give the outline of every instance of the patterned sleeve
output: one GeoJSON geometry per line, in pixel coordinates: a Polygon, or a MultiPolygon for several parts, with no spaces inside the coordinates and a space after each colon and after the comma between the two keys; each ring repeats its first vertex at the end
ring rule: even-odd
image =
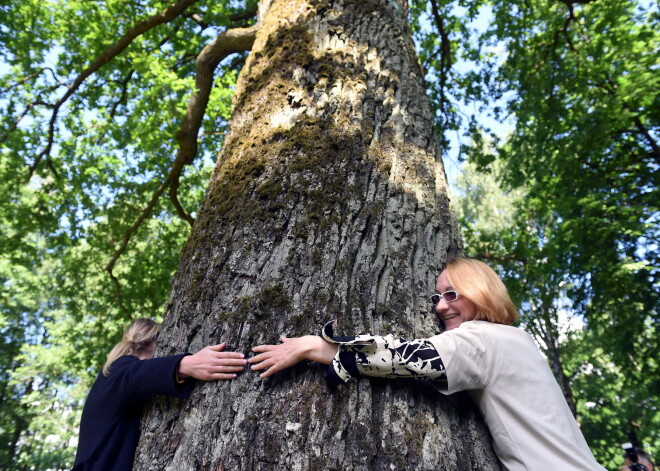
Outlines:
{"type": "Polygon", "coordinates": [[[334,337],[332,330],[332,321],[323,328],[322,337],[327,341],[338,345],[339,349],[330,366],[327,373],[330,378],[342,382],[348,382],[352,376],[365,376],[395,378],[410,378],[443,381],[447,380],[445,368],[439,353],[433,345],[427,339],[419,339],[408,341],[388,335],[384,337],[367,334],[361,334],[354,337],[334,337]]]}

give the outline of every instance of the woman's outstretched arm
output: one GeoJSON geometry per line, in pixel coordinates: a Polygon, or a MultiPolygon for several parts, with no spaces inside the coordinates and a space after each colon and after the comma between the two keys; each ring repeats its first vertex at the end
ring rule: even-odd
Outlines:
{"type": "Polygon", "coordinates": [[[254,370],[270,369],[260,375],[266,377],[306,359],[329,365],[328,378],[341,382],[347,382],[352,377],[364,376],[398,378],[410,378],[446,381],[446,371],[439,353],[429,339],[419,339],[408,341],[388,335],[384,337],[365,334],[352,337],[334,337],[332,331],[332,323],[327,323],[323,330],[322,336],[308,336],[293,338],[282,337],[282,343],[278,345],[260,345],[252,349],[260,354],[248,360],[254,370]]]}
{"type": "Polygon", "coordinates": [[[331,363],[338,350],[337,345],[326,341],[319,336],[308,335],[308,336],[288,338],[284,336],[281,337],[281,343],[276,345],[260,345],[253,348],[253,352],[260,353],[247,361],[252,364],[252,370],[259,371],[268,368],[265,372],[261,373],[260,377],[267,377],[277,372],[290,367],[304,360],[309,360],[319,362],[327,365],[331,363]]]}
{"type": "Polygon", "coordinates": [[[193,355],[189,355],[182,358],[179,364],[177,374],[179,379],[184,379],[190,377],[197,379],[207,381],[235,379],[237,372],[243,371],[247,362],[242,353],[224,351],[226,343],[208,346],[193,355]]]}

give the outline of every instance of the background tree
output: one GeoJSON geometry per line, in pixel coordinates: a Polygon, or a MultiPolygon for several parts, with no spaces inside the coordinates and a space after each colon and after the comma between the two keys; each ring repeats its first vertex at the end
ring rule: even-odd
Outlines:
{"type": "Polygon", "coordinates": [[[658,440],[655,434],[657,417],[654,401],[655,380],[640,372],[628,372],[629,362],[620,362],[612,349],[603,344],[603,338],[569,296],[573,277],[561,263],[564,253],[563,248],[556,245],[557,221],[552,215],[539,210],[539,202],[529,197],[526,187],[504,190],[501,186],[502,161],[495,161],[485,174],[473,164],[466,163],[456,185],[461,193],[457,205],[457,213],[462,227],[468,254],[486,260],[500,272],[520,309],[522,326],[536,338],[539,347],[544,353],[594,453],[608,469],[616,469],[622,460],[617,445],[631,430],[636,434],[629,437],[647,449],[654,449],[658,440]]]}
{"type": "MultiPolygon", "coordinates": [[[[496,156],[504,162],[503,182],[508,186],[524,186],[528,219],[542,224],[544,230],[534,237],[545,254],[532,272],[555,272],[550,285],[559,288],[559,303],[568,301],[572,312],[582,318],[589,329],[579,341],[590,341],[589,370],[595,373],[573,390],[584,399],[582,416],[598,425],[583,427],[600,457],[614,460],[615,453],[607,442],[621,442],[621,436],[657,452],[657,386],[651,378],[657,375],[657,327],[659,296],[657,245],[658,241],[658,121],[657,91],[658,6],[624,0],[612,2],[566,2],[514,3],[505,8],[494,8],[494,24],[484,38],[492,46],[504,40],[507,55],[499,68],[481,75],[491,100],[501,96],[501,90],[517,89],[520,93],[506,101],[506,112],[515,115],[515,127],[510,137],[497,147],[496,156]],[[595,394],[594,386],[602,393],[586,400],[587,392],[595,394]],[[509,40],[515,30],[516,41],[509,40]],[[617,391],[611,384],[621,384],[617,391]]],[[[580,348],[567,349],[566,363],[579,357],[580,348]]],[[[492,158],[475,152],[475,161],[483,165],[492,158]]]]}
{"type": "Polygon", "coordinates": [[[658,145],[657,4],[624,0],[609,2],[553,2],[494,2],[489,6],[477,5],[478,14],[489,13],[489,25],[477,32],[464,21],[454,21],[456,12],[474,18],[474,8],[430,1],[434,30],[424,38],[437,46],[435,54],[422,55],[427,65],[449,64],[449,69],[435,65],[426,76],[433,89],[444,90],[445,108],[437,107],[438,123],[444,108],[457,117],[465,109],[470,138],[461,155],[492,175],[491,187],[484,187],[484,174],[473,169],[465,173],[463,225],[467,252],[497,264],[524,313],[523,323],[544,348],[558,380],[583,425],[583,429],[599,460],[615,469],[619,461],[616,443],[629,440],[657,452],[657,385],[651,378],[657,375],[658,263],[658,145]],[[510,136],[488,129],[505,121],[513,128],[510,136]],[[584,324],[584,330],[570,332],[571,318],[584,324]],[[460,61],[471,61],[474,66],[461,75],[460,61]],[[477,111],[461,105],[464,100],[473,104],[477,111]],[[492,199],[495,189],[501,201],[492,199]]]}

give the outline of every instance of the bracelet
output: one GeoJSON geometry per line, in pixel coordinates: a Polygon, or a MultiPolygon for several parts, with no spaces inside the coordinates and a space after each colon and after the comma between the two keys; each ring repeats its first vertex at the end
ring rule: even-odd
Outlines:
{"type": "Polygon", "coordinates": [[[175,371],[175,379],[178,384],[184,384],[186,381],[186,379],[182,379],[184,380],[179,379],[178,371],[179,370],[175,371]]]}

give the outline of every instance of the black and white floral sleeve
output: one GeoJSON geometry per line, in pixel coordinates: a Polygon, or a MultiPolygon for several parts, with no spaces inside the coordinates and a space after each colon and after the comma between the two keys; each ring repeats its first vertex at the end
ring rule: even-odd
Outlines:
{"type": "Polygon", "coordinates": [[[442,381],[447,381],[445,368],[439,353],[430,341],[423,339],[418,339],[409,341],[389,335],[385,336],[376,336],[369,334],[362,334],[352,337],[337,337],[332,334],[332,321],[323,328],[322,337],[327,341],[338,345],[339,349],[327,372],[331,379],[343,382],[349,381],[351,377],[364,376],[396,378],[409,378],[442,381]]]}

